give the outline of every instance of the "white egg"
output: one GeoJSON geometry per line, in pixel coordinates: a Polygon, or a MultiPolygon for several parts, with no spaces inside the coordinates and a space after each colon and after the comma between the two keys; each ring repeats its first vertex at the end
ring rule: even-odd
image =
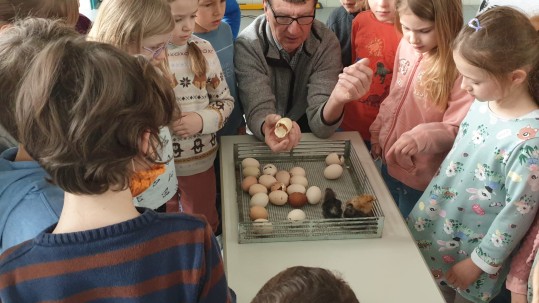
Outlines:
{"type": "Polygon", "coordinates": [[[249,188],[249,192],[250,196],[253,196],[258,193],[266,193],[267,195],[268,190],[264,185],[260,184],[254,184],[249,188]]]}
{"type": "Polygon", "coordinates": [[[343,168],[341,165],[337,164],[332,164],[328,166],[327,166],[324,171],[324,176],[326,179],[333,180],[337,179],[341,176],[343,172],[343,168]]]}
{"type": "Polygon", "coordinates": [[[255,194],[251,197],[249,205],[252,206],[259,206],[266,207],[269,201],[269,197],[266,193],[260,192],[255,194]]]}
{"type": "Polygon", "coordinates": [[[277,169],[275,165],[271,164],[267,164],[263,166],[262,170],[262,174],[268,175],[275,176],[277,172],[277,169]]]}
{"type": "Polygon", "coordinates": [[[339,164],[340,165],[344,164],[344,156],[340,155],[336,153],[331,153],[326,157],[325,161],[327,165],[335,164],[339,164]]]}
{"type": "Polygon", "coordinates": [[[269,195],[269,200],[272,204],[280,206],[286,204],[288,200],[288,195],[286,192],[279,190],[275,190],[277,191],[272,191],[269,195]]]}
{"type": "Polygon", "coordinates": [[[268,175],[266,175],[264,174],[259,177],[258,182],[259,183],[265,186],[269,189],[270,188],[272,184],[276,183],[277,181],[274,176],[268,175]]]}
{"type": "Polygon", "coordinates": [[[300,184],[307,188],[308,185],[308,181],[306,177],[298,175],[291,177],[290,182],[292,184],[300,184]]]}
{"type": "Polygon", "coordinates": [[[291,221],[302,221],[306,219],[306,215],[305,212],[300,209],[295,209],[291,211],[290,211],[287,216],[287,219],[291,221]]]}
{"type": "Polygon", "coordinates": [[[253,158],[246,158],[244,159],[243,159],[241,163],[242,163],[242,168],[253,166],[256,167],[260,167],[260,165],[259,161],[253,158]]]}
{"type": "Polygon", "coordinates": [[[289,195],[295,192],[299,192],[303,194],[307,193],[306,192],[306,187],[300,184],[292,184],[287,187],[287,192],[289,195]]]}
{"type": "Polygon", "coordinates": [[[312,186],[308,188],[306,194],[308,201],[311,204],[317,204],[321,201],[322,197],[322,193],[320,188],[316,186],[312,186]]]}
{"type": "Polygon", "coordinates": [[[266,219],[259,218],[261,219],[258,219],[254,220],[253,225],[253,233],[261,235],[265,235],[270,234],[273,232],[273,224],[266,219]]]}
{"type": "Polygon", "coordinates": [[[290,183],[290,173],[287,171],[281,170],[276,173],[275,177],[277,180],[277,181],[282,183],[286,186],[288,186],[290,183]]]}
{"type": "Polygon", "coordinates": [[[258,167],[252,166],[247,166],[249,167],[245,167],[242,171],[243,177],[252,176],[253,176],[257,178],[260,176],[260,170],[258,167]]]}
{"type": "Polygon", "coordinates": [[[299,175],[302,176],[306,176],[306,174],[305,170],[301,167],[294,167],[289,171],[291,176],[295,176],[299,175]]]}

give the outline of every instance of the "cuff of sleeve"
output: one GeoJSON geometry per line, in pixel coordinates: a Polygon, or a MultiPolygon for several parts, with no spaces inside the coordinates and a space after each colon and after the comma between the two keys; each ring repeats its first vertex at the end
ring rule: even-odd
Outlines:
{"type": "Polygon", "coordinates": [[[508,275],[507,277],[506,284],[506,288],[512,292],[524,295],[528,294],[527,293],[527,287],[528,285],[526,280],[522,280],[512,275],[508,275]]]}
{"type": "Polygon", "coordinates": [[[327,103],[326,101],[320,110],[320,118],[323,124],[327,126],[333,126],[341,123],[344,115],[344,109],[341,113],[339,117],[336,121],[336,122],[329,124],[324,118],[324,114],[323,116],[324,109],[327,103]]]}
{"type": "Polygon", "coordinates": [[[222,115],[216,115],[215,111],[211,110],[202,110],[198,111],[194,111],[201,117],[202,121],[202,129],[201,133],[204,134],[209,134],[217,132],[221,127],[219,127],[223,125],[224,121],[220,121],[216,118],[222,119],[222,115]]]}
{"type": "Polygon", "coordinates": [[[477,255],[476,250],[474,250],[471,255],[471,259],[475,265],[476,265],[485,272],[489,274],[496,274],[500,268],[499,266],[497,267],[492,266],[488,264],[482,259],[477,255]]]}

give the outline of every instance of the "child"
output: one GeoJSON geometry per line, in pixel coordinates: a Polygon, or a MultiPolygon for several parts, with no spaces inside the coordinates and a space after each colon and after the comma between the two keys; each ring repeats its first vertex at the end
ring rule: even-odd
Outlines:
{"type": "Polygon", "coordinates": [[[406,217],[432,178],[453,143],[460,123],[472,102],[472,97],[460,88],[462,78],[458,74],[453,59],[450,46],[463,24],[461,0],[397,0],[397,12],[401,18],[397,20],[397,26],[403,31],[403,38],[400,42],[395,60],[395,69],[397,73],[393,76],[389,95],[381,104],[378,115],[370,128],[372,148],[371,153],[375,159],[382,158],[382,175],[403,216],[406,217]]]}
{"type": "Polygon", "coordinates": [[[266,282],[251,302],[252,303],[326,303],[330,302],[335,303],[359,303],[359,302],[353,291],[346,282],[327,269],[312,267],[295,266],[282,271],[266,282]]]}
{"type": "Polygon", "coordinates": [[[192,35],[195,25],[196,14],[199,8],[198,0],[168,0],[176,23],[176,28],[168,49],[170,67],[178,82],[174,90],[177,102],[182,108],[183,116],[172,123],[174,155],[178,177],[181,204],[185,212],[205,215],[213,230],[216,231],[219,223],[215,202],[216,192],[216,181],[213,163],[217,153],[218,145],[216,138],[216,132],[222,128],[234,108],[234,101],[231,96],[220,65],[218,57],[209,42],[192,35]]]}
{"type": "Polygon", "coordinates": [[[226,5],[224,19],[223,17],[223,22],[227,23],[231,28],[234,40],[237,38],[239,31],[241,23],[241,11],[239,5],[236,0],[226,0],[226,5]]]}
{"type": "Polygon", "coordinates": [[[440,167],[439,174],[434,178],[408,218],[408,225],[431,270],[439,272],[438,281],[447,302],[479,302],[488,301],[497,294],[507,274],[511,252],[518,244],[534,219],[538,206],[539,185],[537,181],[539,156],[539,139],[536,135],[539,129],[539,90],[537,78],[539,74],[539,36],[525,15],[509,7],[496,7],[473,19],[462,30],[453,44],[454,59],[459,72],[463,75],[462,88],[476,99],[462,123],[452,149],[440,167]]]}
{"type": "Polygon", "coordinates": [[[510,6],[514,8],[519,9],[526,13],[530,16],[535,16],[533,15],[539,14],[539,1],[521,0],[482,0],[478,10],[478,14],[485,12],[486,10],[496,6],[510,6]]]}
{"type": "Polygon", "coordinates": [[[394,24],[395,14],[395,4],[396,0],[367,0],[369,10],[359,13],[353,21],[351,38],[352,44],[352,56],[353,60],[364,58],[370,58],[370,67],[374,72],[374,78],[368,93],[358,100],[346,104],[341,129],[348,131],[358,131],[366,143],[368,148],[370,148],[370,135],[369,128],[376,117],[381,103],[388,95],[393,74],[394,69],[393,67],[397,49],[401,36],[395,28],[394,24]]]}
{"type": "Polygon", "coordinates": [[[365,9],[365,0],[340,0],[341,6],[333,10],[326,22],[326,26],[334,32],[339,40],[341,48],[342,64],[344,68],[352,64],[354,59],[352,58],[351,49],[351,36],[352,22],[359,12],[365,9]]]}
{"type": "MultiPolygon", "coordinates": [[[[20,144],[17,148],[12,148],[0,153],[0,253],[13,246],[36,236],[39,232],[57,222],[63,205],[63,190],[47,182],[48,175],[38,163],[25,150],[20,144]]],[[[11,134],[14,138],[18,138],[14,111],[16,98],[19,88],[19,84],[24,74],[31,64],[34,57],[50,42],[65,37],[75,38],[78,34],[71,28],[65,25],[60,20],[52,21],[38,18],[19,20],[4,30],[0,31],[0,109],[0,124],[11,126],[11,134]]]]}
{"type": "MultiPolygon", "coordinates": [[[[106,0],[101,5],[92,28],[87,37],[92,40],[111,44],[133,55],[140,54],[147,58],[166,78],[169,74],[166,52],[166,45],[170,39],[175,25],[168,4],[161,0],[148,0],[144,1],[132,0],[106,0]]],[[[134,193],[134,202],[136,206],[142,206],[161,211],[166,211],[166,202],[170,200],[177,201],[177,181],[174,163],[170,161],[173,157],[172,142],[170,131],[165,125],[160,132],[161,139],[164,144],[164,148],[161,153],[161,158],[166,161],[165,170],[156,180],[149,189],[141,193],[134,193]]]]}
{"type": "Polygon", "coordinates": [[[58,224],[47,229],[31,241],[27,241],[5,252],[0,261],[0,302],[69,302],[110,301],[141,302],[230,302],[219,249],[208,225],[201,219],[182,214],[168,215],[133,206],[131,187],[142,180],[153,178],[147,175],[147,168],[162,165],[157,152],[162,144],[159,132],[161,127],[170,123],[176,110],[174,95],[169,83],[143,58],[130,56],[110,45],[76,39],[64,39],[47,45],[37,57],[25,77],[17,102],[16,114],[21,142],[32,156],[36,157],[51,177],[51,181],[65,191],[64,206],[58,224]]]}

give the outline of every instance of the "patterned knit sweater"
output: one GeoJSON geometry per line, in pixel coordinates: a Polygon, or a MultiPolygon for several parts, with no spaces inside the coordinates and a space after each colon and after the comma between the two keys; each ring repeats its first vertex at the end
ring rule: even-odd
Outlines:
{"type": "Polygon", "coordinates": [[[184,139],[173,134],[173,145],[177,176],[188,176],[207,171],[212,165],[217,153],[218,145],[216,138],[216,132],[223,127],[234,107],[234,100],[231,96],[217,55],[210,43],[193,35],[191,40],[200,48],[205,57],[208,64],[208,68],[205,79],[201,77],[196,77],[191,70],[189,59],[188,45],[177,46],[170,44],[168,51],[170,68],[178,83],[174,89],[177,101],[183,113],[190,112],[195,112],[201,116],[203,121],[203,128],[201,133],[184,139]]]}
{"type": "Polygon", "coordinates": [[[141,215],[131,220],[97,229],[79,232],[60,234],[51,234],[55,226],[50,227],[32,240],[27,241],[6,251],[0,258],[0,302],[139,302],[231,302],[218,245],[209,226],[202,220],[185,214],[160,214],[148,209],[140,208],[141,215]]]}

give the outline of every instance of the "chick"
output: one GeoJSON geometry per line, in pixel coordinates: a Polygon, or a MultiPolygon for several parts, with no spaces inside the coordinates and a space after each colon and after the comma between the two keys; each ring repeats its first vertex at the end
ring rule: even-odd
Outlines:
{"type": "Polygon", "coordinates": [[[374,202],[376,199],[374,196],[366,194],[354,197],[346,202],[343,217],[347,218],[366,217],[370,217],[374,216],[373,212],[374,202]]]}
{"type": "Polygon", "coordinates": [[[326,188],[325,193],[324,200],[322,206],[323,214],[324,218],[330,219],[331,218],[340,218],[342,215],[342,201],[338,200],[334,191],[330,188],[326,188]]]}

